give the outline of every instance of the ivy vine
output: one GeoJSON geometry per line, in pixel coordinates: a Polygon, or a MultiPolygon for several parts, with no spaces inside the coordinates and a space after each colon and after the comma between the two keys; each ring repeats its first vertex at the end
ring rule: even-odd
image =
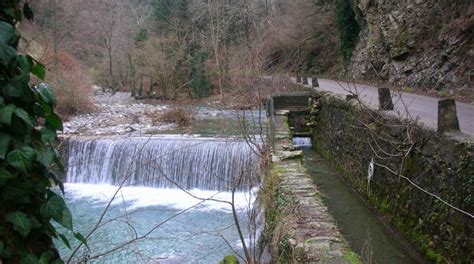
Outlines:
{"type": "Polygon", "coordinates": [[[43,83],[36,86],[31,85],[30,78],[32,74],[42,80],[45,76],[45,67],[29,55],[19,53],[17,49],[20,39],[20,34],[15,25],[24,18],[33,20],[33,13],[28,3],[20,4],[20,0],[8,0],[0,2],[0,222],[0,263],[63,263],[53,243],[53,238],[61,240],[69,247],[69,242],[64,234],[59,233],[51,222],[54,221],[63,226],[84,244],[85,238],[79,233],[74,233],[71,213],[67,207],[62,197],[52,190],[53,186],[57,186],[64,192],[62,182],[54,172],[53,167],[63,170],[59,155],[53,145],[57,137],[57,131],[62,129],[62,120],[54,111],[56,100],[50,87],[43,83]]]}

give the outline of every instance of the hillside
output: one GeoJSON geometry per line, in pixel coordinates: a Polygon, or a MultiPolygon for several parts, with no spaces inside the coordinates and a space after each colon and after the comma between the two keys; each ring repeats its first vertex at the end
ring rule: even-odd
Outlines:
{"type": "MultiPolygon", "coordinates": [[[[473,53],[474,5],[467,0],[445,1],[428,0],[406,1],[360,0],[304,0],[292,1],[274,0],[270,1],[254,0],[243,2],[222,0],[209,2],[184,0],[116,1],[52,1],[39,0],[32,5],[36,15],[34,24],[21,25],[27,37],[34,39],[50,49],[50,54],[65,53],[71,55],[84,67],[84,71],[94,83],[113,90],[132,91],[148,96],[167,99],[186,98],[200,98],[212,95],[241,94],[245,91],[260,89],[256,83],[259,76],[278,73],[298,73],[323,75],[331,78],[388,85],[409,92],[429,94],[440,97],[450,97],[469,102],[473,101],[473,53]]],[[[50,55],[48,64],[53,66],[56,56],[50,55]]]]}
{"type": "Polygon", "coordinates": [[[455,94],[472,101],[474,79],[472,66],[474,59],[473,47],[474,15],[474,4],[470,1],[440,1],[434,0],[420,1],[382,1],[356,0],[354,8],[357,15],[357,21],[362,27],[357,45],[353,53],[349,71],[356,79],[377,80],[387,81],[396,86],[421,89],[442,96],[455,94]]]}

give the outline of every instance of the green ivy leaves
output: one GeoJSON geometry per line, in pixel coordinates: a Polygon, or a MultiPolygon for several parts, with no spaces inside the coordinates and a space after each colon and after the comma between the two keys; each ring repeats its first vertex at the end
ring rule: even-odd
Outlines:
{"type": "Polygon", "coordinates": [[[0,21],[0,62],[3,64],[8,64],[16,55],[16,50],[12,47],[9,45],[11,40],[12,40],[15,35],[15,28],[11,25],[5,22],[0,21]]]}
{"type": "Polygon", "coordinates": [[[19,149],[17,149],[12,151],[8,154],[6,159],[8,164],[24,173],[28,173],[28,172],[31,168],[32,163],[35,155],[36,153],[34,149],[26,146],[19,149]]]}
{"type": "Polygon", "coordinates": [[[53,192],[49,192],[49,198],[46,203],[45,203],[40,207],[40,211],[42,215],[46,218],[50,218],[54,220],[58,223],[69,230],[73,230],[72,215],[62,198],[53,192]]]}
{"type": "Polygon", "coordinates": [[[39,79],[44,80],[44,79],[46,72],[45,67],[44,65],[40,63],[36,63],[34,67],[33,67],[31,71],[32,73],[33,74],[39,78],[39,79]]]}
{"type": "Polygon", "coordinates": [[[0,21],[0,45],[9,45],[10,43],[10,41],[15,34],[15,28],[11,25],[8,23],[2,21],[1,23],[0,21]]]}
{"type": "Polygon", "coordinates": [[[38,93],[42,102],[50,105],[55,106],[56,102],[55,96],[54,95],[50,86],[45,83],[40,83],[40,84],[36,86],[36,90],[38,93]]]}
{"type": "Polygon", "coordinates": [[[8,106],[1,107],[0,110],[0,124],[11,125],[11,121],[13,113],[16,107],[13,105],[6,105],[8,106]]]}
{"type": "Polygon", "coordinates": [[[34,17],[33,11],[32,10],[28,3],[25,3],[23,7],[23,13],[25,17],[29,20],[32,20],[34,17]]]}
{"type": "Polygon", "coordinates": [[[38,111],[40,116],[45,117],[45,126],[51,131],[62,130],[63,128],[62,122],[60,117],[56,113],[52,111],[56,103],[56,99],[54,95],[50,86],[44,83],[40,83],[35,90],[37,93],[39,98],[38,111]]]}
{"type": "Polygon", "coordinates": [[[15,23],[21,20],[23,16],[29,19],[33,19],[33,13],[28,3],[24,3],[20,9],[20,0],[13,0],[0,3],[0,126],[0,222],[6,224],[0,226],[0,259],[7,262],[34,263],[63,263],[50,248],[53,237],[63,240],[66,245],[70,246],[66,237],[58,232],[50,222],[54,221],[64,227],[77,239],[85,244],[86,240],[82,235],[73,231],[72,215],[62,197],[51,190],[53,183],[64,193],[62,181],[51,169],[54,162],[59,170],[63,169],[58,153],[54,148],[53,142],[57,136],[56,131],[63,129],[61,119],[54,111],[56,100],[51,88],[46,84],[42,83],[35,87],[30,84],[30,78],[34,76],[43,81],[46,71],[44,65],[27,54],[19,54],[16,49],[21,36],[15,27],[15,23]]]}
{"type": "Polygon", "coordinates": [[[0,168],[0,186],[1,186],[6,182],[11,179],[15,177],[9,172],[5,169],[4,168],[0,168]]]}
{"type": "Polygon", "coordinates": [[[31,221],[25,213],[19,212],[15,212],[13,213],[9,213],[6,218],[7,222],[9,222],[13,225],[15,230],[19,232],[22,236],[26,238],[28,235],[32,227],[32,223],[31,221]]]}

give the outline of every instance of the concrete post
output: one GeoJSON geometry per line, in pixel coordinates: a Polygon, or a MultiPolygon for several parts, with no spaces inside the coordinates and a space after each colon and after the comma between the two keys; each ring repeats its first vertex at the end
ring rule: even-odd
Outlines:
{"type": "Polygon", "coordinates": [[[381,87],[383,88],[378,88],[379,105],[379,109],[382,110],[393,110],[394,108],[391,96],[390,89],[385,87],[381,87]]]}
{"type": "Polygon", "coordinates": [[[302,77],[302,84],[304,85],[308,85],[308,78],[306,77],[302,77]]]}
{"type": "Polygon", "coordinates": [[[312,77],[312,87],[315,88],[319,88],[319,84],[318,80],[316,76],[312,77]]]}
{"type": "Polygon", "coordinates": [[[450,131],[460,131],[459,121],[457,116],[456,103],[454,99],[445,99],[443,100],[439,100],[438,103],[438,132],[442,133],[450,131]]]}
{"type": "Polygon", "coordinates": [[[299,75],[297,75],[296,78],[296,82],[298,83],[302,83],[302,77],[299,75]]]}

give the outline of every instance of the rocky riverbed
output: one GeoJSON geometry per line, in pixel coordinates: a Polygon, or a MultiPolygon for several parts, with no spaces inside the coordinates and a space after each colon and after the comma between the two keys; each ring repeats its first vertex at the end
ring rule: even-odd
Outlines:
{"type": "MultiPolygon", "coordinates": [[[[68,121],[64,122],[64,129],[62,134],[65,136],[73,135],[90,136],[123,135],[138,136],[142,135],[163,134],[204,133],[205,130],[226,130],[226,126],[237,126],[229,129],[234,130],[238,129],[238,118],[243,115],[243,111],[225,110],[217,108],[214,103],[210,103],[198,105],[191,105],[187,104],[185,107],[191,114],[193,121],[194,130],[189,127],[179,127],[177,124],[164,122],[160,121],[160,116],[166,111],[176,107],[183,107],[170,104],[161,103],[157,101],[153,102],[143,102],[132,97],[126,92],[118,92],[114,94],[108,93],[97,92],[93,99],[95,111],[87,114],[83,114],[71,117],[68,121]]],[[[247,119],[256,119],[260,114],[247,112],[247,119]]]]}
{"type": "Polygon", "coordinates": [[[169,105],[153,104],[146,104],[138,101],[131,97],[130,93],[122,92],[118,92],[114,94],[106,93],[99,93],[94,96],[93,101],[95,105],[95,111],[91,113],[74,116],[64,123],[64,129],[63,134],[68,135],[78,134],[83,135],[112,135],[131,134],[135,135],[148,134],[158,130],[166,130],[175,127],[175,124],[163,123],[157,121],[157,117],[169,108],[169,105]]]}

